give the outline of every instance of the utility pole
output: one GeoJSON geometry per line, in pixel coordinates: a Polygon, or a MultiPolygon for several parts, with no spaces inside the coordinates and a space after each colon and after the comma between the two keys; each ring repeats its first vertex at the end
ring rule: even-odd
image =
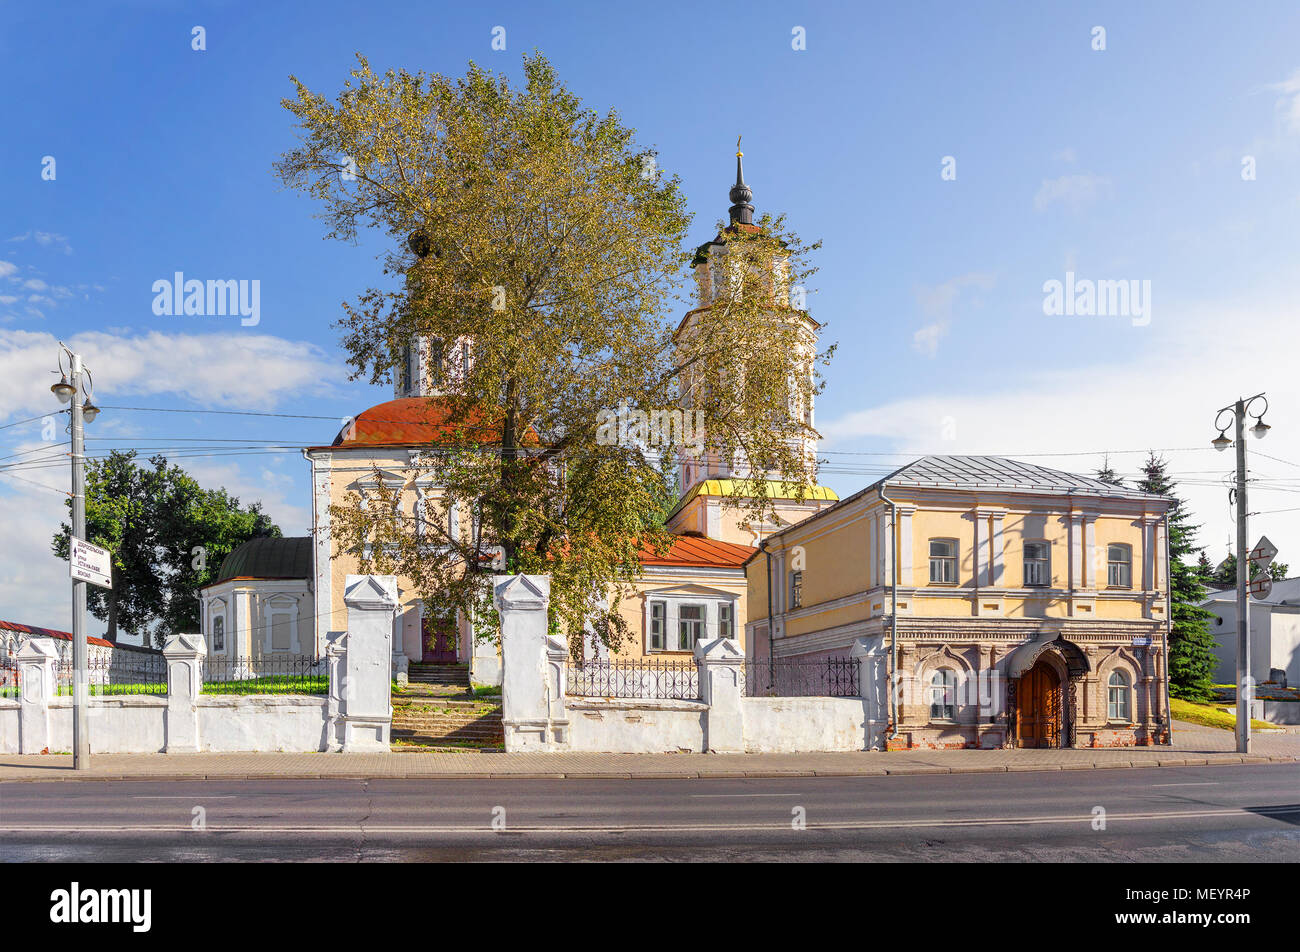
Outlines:
{"type": "MultiPolygon", "coordinates": [[[[89,376],[79,356],[60,343],[70,362],[69,375],[50,388],[62,403],[71,400],[72,524],[69,558],[73,560],[73,540],[85,542],[85,529],[84,420],[93,420],[98,411],[93,403],[83,403],[83,375],[89,376]]],[[[86,581],[72,575],[72,601],[73,668],[72,677],[74,717],[73,722],[73,770],[89,769],[90,755],[88,719],[89,667],[85,627],[86,597],[86,581]]]]}
{"type": "Polygon", "coordinates": [[[1250,585],[1247,534],[1248,524],[1245,425],[1250,406],[1257,400],[1264,400],[1264,409],[1256,417],[1256,425],[1250,429],[1256,438],[1262,438],[1270,428],[1261,418],[1267,410],[1267,401],[1262,393],[1247,399],[1238,399],[1232,406],[1222,408],[1216,416],[1216,426],[1221,431],[1212,444],[1221,451],[1234,444],[1236,451],[1236,478],[1234,494],[1237,526],[1236,552],[1237,588],[1236,596],[1237,618],[1236,691],[1236,734],[1237,753],[1249,753],[1251,749],[1250,715],[1254,697],[1253,682],[1250,672],[1251,640],[1250,635],[1248,589],[1250,585]],[[1233,414],[1234,440],[1229,442],[1224,432],[1227,427],[1220,424],[1223,413],[1233,414]]]}

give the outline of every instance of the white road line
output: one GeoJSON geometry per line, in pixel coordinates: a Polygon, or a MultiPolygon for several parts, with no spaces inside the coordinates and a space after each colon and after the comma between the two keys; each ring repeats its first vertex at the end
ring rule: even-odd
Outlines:
{"type": "Polygon", "coordinates": [[[722,794],[700,795],[691,795],[691,798],[758,798],[781,797],[794,797],[805,796],[805,794],[799,793],[774,793],[770,794],[758,793],[751,794],[722,794]]]}
{"type": "Polygon", "coordinates": [[[1150,786],[1152,787],[1170,787],[1183,786],[1206,785],[1222,785],[1218,782],[1181,782],[1177,783],[1157,784],[1150,786]]]}
{"type": "Polygon", "coordinates": [[[226,799],[236,799],[241,797],[238,795],[205,795],[197,794],[189,796],[157,796],[131,795],[130,799],[161,800],[184,800],[188,801],[226,799]]]}

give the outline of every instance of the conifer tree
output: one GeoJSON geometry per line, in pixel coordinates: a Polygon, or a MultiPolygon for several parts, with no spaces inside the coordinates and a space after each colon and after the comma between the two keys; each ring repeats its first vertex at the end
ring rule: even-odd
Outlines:
{"type": "Polygon", "coordinates": [[[1168,513],[1169,564],[1172,611],[1172,628],[1169,646],[1168,671],[1171,695],[1184,700],[1202,702],[1210,700],[1216,661],[1214,649],[1217,645],[1206,623],[1211,614],[1199,606],[1208,594],[1197,566],[1182,561],[1195,551],[1195,533],[1199,527],[1189,524],[1189,514],[1175,493],[1175,483],[1167,476],[1167,461],[1153,452],[1142,466],[1143,476],[1136,485],[1139,490],[1169,497],[1174,501],[1168,513]]]}

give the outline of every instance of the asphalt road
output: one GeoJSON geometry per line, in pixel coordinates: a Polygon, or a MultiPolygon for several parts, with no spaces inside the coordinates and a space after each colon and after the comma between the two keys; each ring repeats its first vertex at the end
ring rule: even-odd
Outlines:
{"type": "Polygon", "coordinates": [[[1064,861],[1174,862],[1185,861],[1300,861],[1300,764],[885,777],[718,780],[447,780],[121,781],[0,784],[0,861],[379,861],[412,860],[535,861],[539,860],[1064,861]]]}

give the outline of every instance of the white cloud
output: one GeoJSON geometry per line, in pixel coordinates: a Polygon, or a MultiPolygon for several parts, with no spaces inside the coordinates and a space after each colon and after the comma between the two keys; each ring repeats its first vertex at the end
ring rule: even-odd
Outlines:
{"type": "Polygon", "coordinates": [[[18,268],[15,264],[6,261],[0,260],[0,277],[8,278],[17,272],[18,268]]]}
{"type": "Polygon", "coordinates": [[[1287,79],[1277,83],[1267,84],[1262,88],[1282,94],[1277,98],[1277,111],[1285,127],[1292,132],[1300,132],[1300,68],[1287,79]]]}
{"type": "Polygon", "coordinates": [[[1127,360],[1102,352],[1088,365],[1027,371],[971,392],[918,391],[835,419],[818,421],[831,462],[825,477],[845,493],[875,480],[876,475],[836,476],[835,467],[866,465],[832,451],[862,447],[899,452],[893,466],[925,454],[971,454],[1022,457],[1028,454],[1060,454],[1032,460],[1046,466],[1086,474],[1096,470],[1108,449],[1116,470],[1133,474],[1149,449],[1169,448],[1170,470],[1201,529],[1197,543],[1211,547],[1211,557],[1222,558],[1225,538],[1234,530],[1221,479],[1233,469],[1233,457],[1210,449],[1215,411],[1240,395],[1267,391],[1273,428],[1265,441],[1249,440],[1251,474],[1261,481],[1251,490],[1250,509],[1263,514],[1251,518],[1250,535],[1267,534],[1282,549],[1278,559],[1300,574],[1300,513],[1271,512],[1300,507],[1300,376],[1295,374],[1293,349],[1281,343],[1292,339],[1293,307],[1288,291],[1270,299],[1178,307],[1179,327],[1162,329],[1152,324],[1150,344],[1141,353],[1129,346],[1127,360]],[[1249,335],[1224,335],[1222,327],[1252,327],[1249,335]]]}
{"type": "MultiPolygon", "coordinates": [[[[209,335],[153,332],[132,337],[120,337],[96,331],[74,335],[67,343],[81,355],[93,374],[98,402],[107,403],[128,395],[143,396],[174,395],[189,404],[266,410],[288,399],[333,392],[334,382],[346,380],[346,369],[331,360],[316,345],[267,335],[231,333],[209,335]]],[[[0,413],[11,415],[41,413],[48,409],[48,371],[56,366],[58,347],[56,336],[44,332],[0,329],[0,413]]]]}
{"type": "Polygon", "coordinates": [[[40,279],[34,278],[24,281],[22,286],[26,289],[36,291],[41,291],[46,290],[48,286],[46,282],[40,279]]]}
{"type": "Polygon", "coordinates": [[[949,325],[946,321],[927,325],[916,331],[913,335],[913,348],[931,359],[937,355],[939,340],[947,334],[949,325]]]}
{"type": "Polygon", "coordinates": [[[1043,211],[1058,201],[1072,211],[1076,211],[1096,201],[1109,191],[1111,183],[1109,179],[1088,173],[1073,175],[1066,175],[1052,180],[1043,180],[1034,198],[1034,206],[1037,211],[1043,211]]]}
{"type": "Polygon", "coordinates": [[[992,274],[972,272],[951,279],[937,286],[922,286],[914,289],[918,309],[923,317],[929,322],[913,333],[913,348],[928,357],[936,357],[939,341],[947,335],[959,296],[966,290],[973,288],[986,291],[994,286],[995,278],[992,274]]]}
{"type": "Polygon", "coordinates": [[[1068,163],[1072,163],[1076,161],[1077,157],[1074,147],[1066,147],[1053,156],[1058,160],[1063,161],[1068,163]]]}

